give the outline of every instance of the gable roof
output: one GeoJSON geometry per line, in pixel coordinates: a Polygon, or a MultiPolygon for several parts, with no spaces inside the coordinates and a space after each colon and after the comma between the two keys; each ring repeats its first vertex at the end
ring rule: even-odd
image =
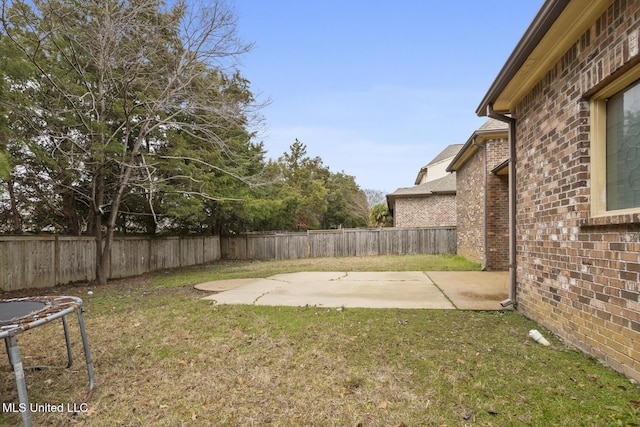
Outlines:
{"type": "Polygon", "coordinates": [[[431,161],[426,167],[442,161],[448,159],[446,158],[454,157],[459,151],[462,148],[463,144],[452,144],[448,146],[431,161]]]}
{"type": "Polygon", "coordinates": [[[415,180],[415,184],[419,184],[423,177],[427,172],[430,166],[456,156],[464,144],[452,144],[448,146],[426,165],[421,168],[415,180]]]}
{"type": "Polygon", "coordinates": [[[500,131],[504,131],[508,130],[508,124],[502,121],[497,120],[490,117],[474,134],[484,133],[497,130],[500,131]]]}
{"type": "Polygon", "coordinates": [[[386,196],[389,204],[397,198],[410,197],[423,197],[441,194],[448,194],[455,195],[456,191],[456,179],[455,172],[451,174],[448,174],[442,178],[438,179],[416,186],[404,188],[399,188],[394,192],[386,196]]]}
{"type": "Polygon", "coordinates": [[[591,0],[587,1],[565,0],[546,0],[501,70],[485,96],[476,110],[476,114],[480,116],[487,116],[489,105],[498,113],[509,113],[513,111],[515,104],[521,100],[546,73],[612,3],[615,0],[591,0]]]}
{"type": "Polygon", "coordinates": [[[484,144],[488,139],[495,138],[508,138],[508,124],[494,119],[489,118],[477,131],[476,129],[451,162],[447,168],[447,172],[453,172],[459,170],[475,153],[479,149],[478,144],[484,144]]]}

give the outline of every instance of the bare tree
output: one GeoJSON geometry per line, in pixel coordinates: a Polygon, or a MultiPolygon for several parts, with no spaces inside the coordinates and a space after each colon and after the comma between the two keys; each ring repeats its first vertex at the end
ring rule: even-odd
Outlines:
{"type": "Polygon", "coordinates": [[[365,189],[364,191],[369,209],[370,210],[376,205],[383,203],[386,203],[386,196],[383,191],[370,189],[365,189]]]}
{"type": "Polygon", "coordinates": [[[143,186],[150,199],[157,184],[155,164],[164,156],[180,157],[182,153],[166,153],[166,134],[179,133],[200,144],[207,144],[218,152],[232,157],[234,148],[229,142],[231,130],[244,127],[255,112],[254,100],[237,94],[226,85],[236,57],[248,51],[251,46],[241,41],[236,35],[236,19],[230,6],[223,0],[210,0],[193,9],[181,0],[169,8],[160,0],[37,0],[33,1],[2,0],[2,37],[14,44],[27,62],[37,70],[30,87],[39,94],[31,108],[38,118],[29,123],[39,129],[37,143],[57,159],[55,167],[67,172],[63,186],[87,207],[87,227],[96,239],[96,278],[101,285],[107,282],[109,261],[116,223],[123,199],[132,188],[143,186]]]}

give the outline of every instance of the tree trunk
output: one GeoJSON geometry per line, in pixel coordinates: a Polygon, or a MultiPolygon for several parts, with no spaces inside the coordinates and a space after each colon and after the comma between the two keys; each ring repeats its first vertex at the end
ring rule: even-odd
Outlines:
{"type": "Polygon", "coordinates": [[[99,285],[106,285],[108,278],[108,270],[110,259],[110,244],[107,245],[103,239],[102,228],[102,208],[104,201],[105,184],[103,171],[100,164],[94,166],[93,195],[93,205],[91,211],[91,219],[90,221],[93,225],[93,234],[95,238],[96,246],[96,280],[99,285]]]}
{"type": "Polygon", "coordinates": [[[63,215],[66,221],[65,228],[67,233],[73,235],[80,235],[80,230],[75,197],[75,193],[71,186],[70,179],[66,178],[63,182],[64,186],[60,190],[60,194],[62,201],[62,205],[63,215]]]}
{"type": "Polygon", "coordinates": [[[16,234],[22,234],[23,230],[22,229],[22,222],[17,205],[17,201],[15,196],[14,183],[13,177],[7,183],[8,191],[10,199],[13,227],[13,232],[16,234]]]}
{"type": "Polygon", "coordinates": [[[101,232],[99,238],[96,234],[96,248],[98,256],[96,268],[96,280],[99,285],[106,285],[109,278],[110,258],[114,234],[114,230],[113,227],[107,226],[107,231],[103,239],[101,232]]]}
{"type": "Polygon", "coordinates": [[[103,244],[102,233],[99,225],[96,229],[95,239],[96,243],[96,281],[98,285],[106,285],[108,279],[109,273],[108,269],[109,265],[110,258],[109,256],[110,248],[108,248],[103,244]]]}

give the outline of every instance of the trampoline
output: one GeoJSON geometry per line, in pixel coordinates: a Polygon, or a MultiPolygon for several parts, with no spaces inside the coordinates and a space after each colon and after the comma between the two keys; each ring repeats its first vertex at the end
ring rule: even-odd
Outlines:
{"type": "Polygon", "coordinates": [[[69,296],[42,296],[0,300],[0,338],[4,339],[10,363],[14,371],[23,424],[31,427],[31,414],[28,401],[27,390],[17,337],[18,334],[58,319],[62,320],[64,331],[68,360],[66,367],[71,367],[73,360],[70,338],[66,316],[75,311],[78,319],[89,380],[89,394],[93,389],[95,384],[92,365],[82,311],[83,302],[80,298],[69,296]]]}

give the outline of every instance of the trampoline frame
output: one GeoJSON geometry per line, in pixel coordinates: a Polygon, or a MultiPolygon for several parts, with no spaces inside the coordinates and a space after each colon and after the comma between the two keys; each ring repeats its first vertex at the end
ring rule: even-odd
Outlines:
{"type": "Polygon", "coordinates": [[[0,304],[16,304],[24,302],[44,303],[42,308],[24,313],[18,316],[0,321],[0,338],[4,339],[9,361],[14,371],[20,405],[19,408],[24,426],[28,427],[32,426],[31,417],[31,412],[28,400],[27,390],[19,347],[17,341],[17,336],[26,331],[51,322],[57,319],[61,319],[63,324],[68,360],[66,368],[72,367],[73,359],[70,338],[66,316],[75,311],[78,319],[89,380],[89,397],[95,386],[93,368],[85,326],[82,306],[83,302],[81,298],[70,296],[39,296],[4,300],[0,300],[0,304]]]}

